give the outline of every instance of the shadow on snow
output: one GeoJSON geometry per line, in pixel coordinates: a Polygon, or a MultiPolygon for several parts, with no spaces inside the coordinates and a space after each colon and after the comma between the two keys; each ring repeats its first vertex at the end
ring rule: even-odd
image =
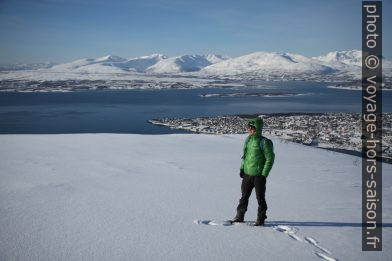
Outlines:
{"type": "MultiPolygon", "coordinates": [[[[303,221],[266,221],[266,226],[286,225],[289,226],[313,226],[332,227],[362,227],[362,223],[344,222],[323,222],[303,221]]],[[[392,223],[384,223],[383,222],[382,227],[392,227],[392,223]]],[[[366,224],[364,224],[364,227],[366,227],[366,224]]],[[[372,224],[368,226],[373,226],[373,224],[372,224]]],[[[380,225],[379,223],[378,226],[380,225]]]]}

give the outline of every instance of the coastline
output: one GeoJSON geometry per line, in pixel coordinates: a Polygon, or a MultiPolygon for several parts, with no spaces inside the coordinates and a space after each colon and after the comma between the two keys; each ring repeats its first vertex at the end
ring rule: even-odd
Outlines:
{"type": "MultiPolygon", "coordinates": [[[[246,123],[247,119],[261,116],[264,120],[264,127],[263,132],[266,136],[280,139],[284,141],[292,142],[323,149],[361,157],[362,144],[360,122],[360,113],[311,113],[294,112],[290,113],[250,114],[245,114],[215,117],[185,118],[166,118],[149,120],[148,123],[168,128],[182,130],[192,133],[223,135],[222,134],[246,134],[246,123]]],[[[390,128],[385,128],[383,135],[383,157],[381,161],[387,163],[392,164],[392,133],[390,128]]],[[[392,117],[392,113],[384,113],[385,121],[385,125],[392,117]]]]}

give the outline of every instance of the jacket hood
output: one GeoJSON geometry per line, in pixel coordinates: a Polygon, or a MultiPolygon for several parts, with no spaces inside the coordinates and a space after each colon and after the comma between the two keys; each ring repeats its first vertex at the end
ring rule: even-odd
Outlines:
{"type": "Polygon", "coordinates": [[[263,121],[261,118],[257,117],[258,118],[253,118],[248,121],[248,125],[254,126],[256,130],[256,134],[254,135],[259,136],[261,136],[262,135],[263,121]]]}

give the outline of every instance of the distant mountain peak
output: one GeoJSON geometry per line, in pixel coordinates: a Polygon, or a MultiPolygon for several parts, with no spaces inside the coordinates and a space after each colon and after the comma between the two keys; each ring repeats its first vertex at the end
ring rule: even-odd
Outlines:
{"type": "Polygon", "coordinates": [[[199,71],[205,67],[213,64],[218,63],[226,59],[222,56],[211,54],[206,55],[190,54],[185,55],[177,56],[162,60],[153,65],[147,69],[148,72],[153,73],[171,73],[190,72],[194,72],[199,71]]]}
{"type": "Polygon", "coordinates": [[[355,50],[341,51],[336,51],[328,52],[327,54],[315,57],[312,57],[312,59],[318,60],[325,63],[342,63],[348,65],[352,65],[361,66],[362,60],[362,51],[353,49],[355,50]]]}
{"type": "Polygon", "coordinates": [[[100,57],[94,60],[97,62],[121,62],[127,60],[118,56],[112,55],[105,55],[107,56],[100,57]]]}
{"type": "Polygon", "coordinates": [[[153,58],[164,59],[169,58],[166,55],[157,53],[152,53],[154,54],[142,56],[134,58],[130,58],[130,60],[139,59],[146,59],[153,58]]]}

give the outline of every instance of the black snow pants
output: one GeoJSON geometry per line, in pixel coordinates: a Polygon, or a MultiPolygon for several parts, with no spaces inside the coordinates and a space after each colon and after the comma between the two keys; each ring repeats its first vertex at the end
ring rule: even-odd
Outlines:
{"type": "Polygon", "coordinates": [[[267,218],[266,214],[267,208],[267,204],[265,199],[266,183],[266,177],[262,176],[252,176],[244,174],[241,186],[241,190],[242,196],[240,200],[236,211],[244,215],[247,210],[249,198],[252,192],[254,187],[256,191],[256,196],[258,203],[258,218],[263,220],[267,218]]]}

